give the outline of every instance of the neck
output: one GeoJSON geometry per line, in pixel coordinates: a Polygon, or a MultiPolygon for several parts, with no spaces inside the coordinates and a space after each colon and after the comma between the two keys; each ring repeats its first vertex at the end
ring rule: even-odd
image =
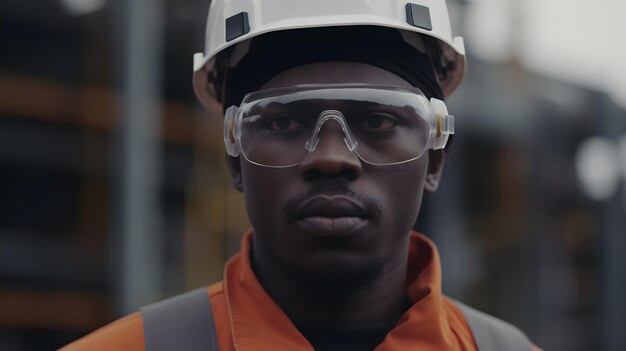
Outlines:
{"type": "Polygon", "coordinates": [[[261,252],[253,252],[252,261],[254,270],[261,284],[272,298],[295,324],[311,327],[320,327],[337,330],[345,330],[392,329],[402,315],[407,310],[406,281],[408,253],[408,237],[404,253],[395,256],[390,262],[384,262],[381,270],[374,279],[366,284],[342,287],[338,289],[336,285],[302,272],[295,274],[283,263],[270,259],[261,252]]]}

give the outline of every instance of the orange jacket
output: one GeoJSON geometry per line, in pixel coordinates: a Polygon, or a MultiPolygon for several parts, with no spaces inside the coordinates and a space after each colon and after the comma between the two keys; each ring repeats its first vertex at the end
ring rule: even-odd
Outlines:
{"type": "MultiPolygon", "coordinates": [[[[207,291],[212,306],[220,350],[257,351],[261,350],[311,351],[312,347],[260,285],[254,274],[249,259],[251,230],[242,239],[241,251],[225,265],[223,281],[209,287],[207,291]]],[[[407,291],[412,306],[401,318],[394,329],[389,332],[376,351],[408,350],[477,350],[471,332],[463,316],[454,303],[442,295],[439,255],[435,246],[429,239],[417,233],[412,233],[410,249],[407,291]]],[[[144,350],[143,323],[140,313],[134,313],[97,330],[61,349],[65,351],[83,350],[98,351],[103,350],[144,350]]]]}

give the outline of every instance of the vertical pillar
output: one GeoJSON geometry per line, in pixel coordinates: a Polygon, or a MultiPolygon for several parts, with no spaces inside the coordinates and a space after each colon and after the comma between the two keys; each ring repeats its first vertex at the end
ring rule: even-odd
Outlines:
{"type": "MultiPolygon", "coordinates": [[[[619,191],[604,204],[603,212],[602,239],[602,249],[601,253],[602,265],[602,294],[601,298],[602,308],[602,333],[601,337],[604,343],[601,349],[609,351],[626,350],[626,270],[626,256],[624,252],[626,245],[626,237],[625,233],[626,223],[626,208],[621,205],[622,195],[619,191]]],[[[601,113],[605,135],[612,141],[618,142],[626,130],[626,119],[624,119],[624,111],[608,101],[604,106],[609,106],[601,113]]],[[[620,185],[626,189],[626,184],[620,185]]]]}
{"type": "Polygon", "coordinates": [[[122,82],[120,145],[116,170],[119,180],[118,197],[119,205],[117,209],[119,218],[116,259],[118,267],[117,298],[118,312],[124,314],[134,311],[159,297],[162,287],[163,274],[162,259],[163,238],[159,192],[160,184],[160,154],[158,136],[160,128],[160,101],[162,42],[164,36],[163,25],[163,5],[161,0],[133,0],[131,1],[120,1],[117,9],[121,26],[118,37],[121,42],[121,63],[122,82]]]}

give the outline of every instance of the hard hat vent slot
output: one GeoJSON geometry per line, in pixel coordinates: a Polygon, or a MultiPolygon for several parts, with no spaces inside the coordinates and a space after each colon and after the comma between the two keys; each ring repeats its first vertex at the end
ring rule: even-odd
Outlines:
{"type": "Polygon", "coordinates": [[[225,31],[226,41],[228,42],[248,33],[250,30],[247,12],[241,12],[237,14],[230,17],[225,20],[225,25],[226,33],[225,31]]]}
{"type": "Polygon", "coordinates": [[[430,11],[428,7],[410,3],[406,3],[406,7],[407,23],[415,27],[421,28],[430,31],[433,29],[431,20],[430,11]]]}

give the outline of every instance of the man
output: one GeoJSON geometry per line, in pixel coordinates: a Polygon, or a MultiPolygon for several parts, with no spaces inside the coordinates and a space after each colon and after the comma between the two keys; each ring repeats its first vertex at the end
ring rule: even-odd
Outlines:
{"type": "Polygon", "coordinates": [[[224,138],[233,186],[243,193],[252,228],[243,238],[241,252],[226,264],[223,281],[193,294],[197,300],[187,296],[152,306],[103,328],[68,346],[66,350],[155,350],[168,349],[275,350],[473,350],[531,350],[529,340],[512,327],[442,296],[439,259],[436,247],[427,237],[410,232],[419,212],[423,193],[436,191],[445,164],[448,140],[454,132],[453,117],[448,114],[443,100],[459,85],[465,67],[463,41],[452,37],[444,0],[384,1],[351,0],[345,1],[213,0],[209,13],[206,53],[195,56],[194,87],[202,104],[220,103],[225,111],[224,138]]]}

